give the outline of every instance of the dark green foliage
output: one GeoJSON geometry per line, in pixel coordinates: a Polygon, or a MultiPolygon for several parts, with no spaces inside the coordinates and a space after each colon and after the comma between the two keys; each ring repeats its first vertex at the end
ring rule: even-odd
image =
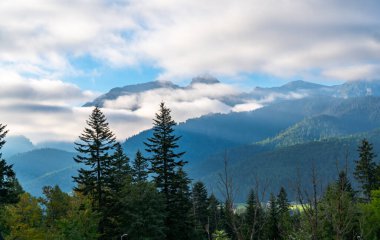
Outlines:
{"type": "Polygon", "coordinates": [[[208,199],[208,227],[207,232],[209,237],[212,233],[213,233],[218,229],[222,228],[221,219],[221,209],[220,211],[221,206],[220,202],[218,200],[213,193],[212,193],[208,199]]]}
{"type": "Polygon", "coordinates": [[[193,215],[195,226],[195,230],[200,239],[204,238],[206,239],[208,235],[207,233],[209,230],[209,218],[208,205],[209,207],[208,196],[207,191],[205,186],[202,182],[198,181],[193,185],[192,194],[193,215]]]}
{"type": "Polygon", "coordinates": [[[343,170],[339,172],[339,176],[335,184],[339,187],[341,191],[347,192],[352,199],[353,200],[355,200],[356,194],[349,179],[348,179],[346,171],[343,171],[343,170]]]}
{"type": "Polygon", "coordinates": [[[120,187],[120,179],[126,169],[128,164],[128,160],[121,151],[121,147],[115,152],[118,145],[115,137],[108,125],[106,118],[99,108],[95,107],[87,121],[88,127],[85,128],[83,133],[79,136],[80,142],[76,142],[76,149],[79,154],[73,159],[78,163],[86,165],[78,170],[78,176],[74,177],[75,182],[78,184],[75,190],[92,197],[94,201],[94,208],[101,213],[102,217],[99,226],[99,232],[104,235],[104,240],[114,235],[116,221],[113,214],[117,207],[115,197],[120,187]]]}
{"type": "Polygon", "coordinates": [[[175,121],[171,118],[170,109],[162,102],[154,120],[153,135],[145,144],[147,148],[146,150],[150,155],[149,159],[151,164],[150,170],[153,174],[153,179],[157,187],[164,197],[166,206],[166,218],[165,222],[166,230],[166,239],[172,240],[177,239],[192,239],[193,230],[192,223],[190,218],[191,208],[189,185],[189,180],[182,168],[186,162],[180,159],[184,153],[174,151],[179,147],[177,143],[180,138],[174,134],[175,121]]]}
{"type": "Polygon", "coordinates": [[[170,117],[171,110],[162,102],[158,113],[156,113],[156,117],[153,124],[153,137],[146,139],[148,140],[145,144],[147,148],[146,151],[151,154],[150,160],[151,164],[151,171],[154,175],[153,178],[157,186],[164,195],[168,201],[171,189],[170,188],[175,178],[175,173],[178,167],[181,167],[186,163],[180,159],[184,152],[180,152],[176,153],[175,150],[179,147],[177,143],[180,137],[174,135],[174,126],[176,126],[175,121],[170,117]]]}
{"type": "Polygon", "coordinates": [[[126,177],[131,175],[132,171],[129,163],[129,159],[124,153],[120,143],[116,143],[115,150],[112,161],[111,160],[111,165],[109,169],[109,173],[108,173],[111,177],[112,183],[111,183],[113,188],[117,191],[119,191],[124,182],[126,177]]]}
{"type": "Polygon", "coordinates": [[[73,159],[78,163],[84,164],[86,167],[79,169],[77,177],[74,177],[75,182],[79,185],[76,188],[77,191],[82,192],[86,195],[93,195],[97,202],[97,206],[98,208],[103,205],[105,189],[108,179],[106,179],[112,157],[110,153],[116,146],[116,140],[114,135],[109,128],[106,118],[99,108],[95,107],[87,122],[88,127],[85,128],[83,133],[79,136],[80,142],[76,142],[76,149],[79,154],[73,159]]]}
{"type": "MultiPolygon", "coordinates": [[[[4,204],[15,203],[18,201],[18,197],[22,190],[17,180],[15,172],[13,170],[12,165],[8,165],[4,159],[2,159],[2,153],[0,152],[0,209],[4,204]]],[[[6,125],[4,125],[0,124],[0,151],[5,143],[4,137],[5,138],[8,132],[6,129],[5,131],[6,125]]]]}
{"type": "Polygon", "coordinates": [[[145,181],[140,181],[134,182],[127,180],[123,188],[121,196],[122,208],[121,210],[123,215],[122,222],[122,233],[128,233],[128,239],[145,240],[158,240],[165,239],[165,221],[166,217],[165,212],[165,202],[162,194],[157,191],[155,186],[153,183],[145,181]]]}
{"type": "Polygon", "coordinates": [[[272,194],[271,193],[268,205],[267,221],[266,238],[275,240],[280,239],[281,235],[279,225],[280,219],[279,212],[279,208],[278,206],[276,197],[272,194]]]}
{"type": "Polygon", "coordinates": [[[133,181],[136,182],[146,181],[148,177],[148,163],[147,159],[143,157],[140,151],[138,150],[136,153],[135,159],[133,163],[132,169],[132,173],[133,181]]]}
{"type": "Polygon", "coordinates": [[[171,195],[168,201],[169,205],[166,207],[167,215],[166,223],[168,228],[171,229],[167,233],[167,239],[185,240],[189,240],[194,239],[194,232],[193,221],[191,217],[192,204],[191,203],[191,193],[189,187],[190,181],[185,173],[182,168],[178,168],[180,169],[175,173],[175,179],[173,184],[171,187],[171,195]]]}
{"type": "Polygon", "coordinates": [[[361,185],[362,191],[366,200],[369,201],[371,196],[370,197],[371,190],[376,190],[379,186],[379,180],[377,176],[376,177],[377,166],[374,160],[376,156],[373,151],[373,147],[371,143],[370,143],[364,138],[358,148],[359,155],[359,159],[355,161],[356,165],[355,168],[354,175],[357,180],[361,185]]]}
{"type": "Polygon", "coordinates": [[[247,208],[246,207],[246,212],[244,218],[244,230],[246,238],[247,239],[254,240],[259,239],[262,235],[262,230],[264,218],[264,211],[261,206],[261,205],[258,201],[258,197],[256,193],[255,193],[253,189],[251,189],[248,195],[248,198],[246,202],[247,208]]]}
{"type": "Polygon", "coordinates": [[[291,225],[290,208],[289,200],[288,200],[286,191],[284,187],[281,187],[278,195],[277,196],[278,213],[279,217],[279,223],[280,239],[287,239],[290,231],[291,225]]]}
{"type": "Polygon", "coordinates": [[[287,198],[287,194],[285,188],[281,186],[280,191],[277,197],[277,202],[280,214],[285,213],[287,213],[289,210],[289,202],[287,198]]]}
{"type": "Polygon", "coordinates": [[[45,224],[49,231],[55,226],[56,226],[57,222],[66,216],[69,210],[69,206],[70,196],[66,193],[62,192],[62,191],[57,185],[53,187],[49,186],[44,187],[43,190],[44,197],[39,200],[46,207],[44,208],[45,214],[45,224]]]}
{"type": "Polygon", "coordinates": [[[320,214],[319,218],[323,229],[321,234],[324,238],[329,239],[332,235],[336,239],[355,239],[358,234],[358,210],[354,200],[352,192],[346,187],[350,184],[344,180],[344,178],[342,182],[341,174],[338,181],[328,186],[326,192],[324,196],[321,200],[319,206],[320,210],[320,214]]]}

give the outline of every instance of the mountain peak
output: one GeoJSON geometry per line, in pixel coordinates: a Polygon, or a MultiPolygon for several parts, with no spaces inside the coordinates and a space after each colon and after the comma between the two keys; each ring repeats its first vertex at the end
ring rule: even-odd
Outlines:
{"type": "Polygon", "coordinates": [[[208,74],[205,75],[199,76],[198,76],[192,79],[191,83],[190,84],[190,85],[197,84],[216,84],[221,82],[216,78],[208,74]]]}
{"type": "Polygon", "coordinates": [[[295,80],[297,81],[292,81],[281,86],[281,88],[292,89],[312,89],[324,87],[326,86],[322,85],[305,81],[301,80],[295,80]]]}

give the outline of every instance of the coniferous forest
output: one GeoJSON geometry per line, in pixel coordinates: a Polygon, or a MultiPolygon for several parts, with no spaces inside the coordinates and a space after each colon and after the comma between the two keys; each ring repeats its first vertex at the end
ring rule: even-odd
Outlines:
{"type": "MultiPolygon", "coordinates": [[[[180,137],[175,131],[176,122],[172,118],[170,109],[162,101],[153,121],[153,135],[144,141],[145,149],[141,149],[132,156],[127,156],[111,129],[104,114],[98,106],[94,108],[76,142],[76,155],[73,160],[80,166],[77,175],[72,177],[76,187],[69,193],[62,191],[59,186],[44,186],[41,197],[35,197],[22,189],[12,168],[0,155],[0,239],[69,239],[78,240],[85,239],[180,240],[221,240],[234,239],[238,240],[323,239],[380,239],[380,167],[375,161],[376,156],[371,142],[364,139],[357,148],[357,157],[355,162],[354,177],[359,184],[359,188],[354,188],[349,177],[347,168],[338,169],[335,181],[329,183],[326,188],[322,186],[318,168],[311,164],[308,182],[297,180],[291,189],[280,188],[279,192],[267,192],[265,179],[257,179],[246,197],[246,203],[236,203],[235,198],[238,189],[229,171],[228,158],[224,159],[224,169],[218,176],[219,186],[218,193],[208,192],[204,183],[192,181],[188,176],[185,169],[187,162],[182,159],[185,154],[179,144],[180,137]],[[294,199],[287,198],[291,191],[294,199]]],[[[6,144],[5,139],[9,129],[4,125],[0,125],[0,149],[6,144]]]]}

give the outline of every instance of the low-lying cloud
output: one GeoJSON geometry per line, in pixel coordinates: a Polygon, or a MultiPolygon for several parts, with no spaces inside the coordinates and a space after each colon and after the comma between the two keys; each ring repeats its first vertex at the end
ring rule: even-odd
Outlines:
{"type": "MultiPolygon", "coordinates": [[[[5,82],[6,87],[0,90],[0,123],[7,124],[11,135],[23,135],[29,138],[35,143],[47,141],[68,141],[73,142],[82,132],[93,107],[80,107],[83,102],[93,100],[95,93],[83,91],[75,85],[64,83],[58,80],[36,80],[24,79],[19,75],[15,81],[5,82]]],[[[105,100],[103,111],[109,120],[111,129],[115,132],[119,140],[123,140],[146,129],[151,128],[153,119],[158,109],[160,102],[164,101],[171,110],[173,118],[178,122],[183,122],[189,119],[213,113],[228,113],[232,111],[247,111],[254,110],[279,99],[291,99],[303,97],[296,93],[284,94],[267,94],[265,98],[256,99],[242,97],[245,93],[239,88],[229,85],[220,83],[214,84],[206,84],[199,83],[175,89],[169,88],[162,88],[121,96],[113,100],[105,100]]]]}
{"type": "Polygon", "coordinates": [[[176,89],[166,88],[161,88],[140,93],[121,96],[114,100],[109,100],[105,101],[104,108],[123,109],[128,110],[141,117],[153,119],[159,102],[164,101],[171,108],[174,117],[177,121],[181,122],[191,118],[197,117],[211,113],[225,113],[231,111],[232,107],[222,102],[222,98],[239,94],[240,92],[237,88],[224,84],[214,84],[210,85],[206,84],[195,84],[185,88],[176,89]]]}

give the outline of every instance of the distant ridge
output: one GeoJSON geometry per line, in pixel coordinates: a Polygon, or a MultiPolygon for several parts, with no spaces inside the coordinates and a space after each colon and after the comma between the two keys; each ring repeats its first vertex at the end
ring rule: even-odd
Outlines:
{"type": "Polygon", "coordinates": [[[95,99],[94,101],[84,104],[83,107],[98,106],[102,107],[104,103],[105,100],[114,100],[118,98],[120,96],[133,94],[161,88],[165,88],[176,89],[180,88],[179,86],[169,81],[151,81],[153,82],[139,83],[141,84],[128,85],[123,87],[119,87],[111,89],[109,92],[95,99]]]}

